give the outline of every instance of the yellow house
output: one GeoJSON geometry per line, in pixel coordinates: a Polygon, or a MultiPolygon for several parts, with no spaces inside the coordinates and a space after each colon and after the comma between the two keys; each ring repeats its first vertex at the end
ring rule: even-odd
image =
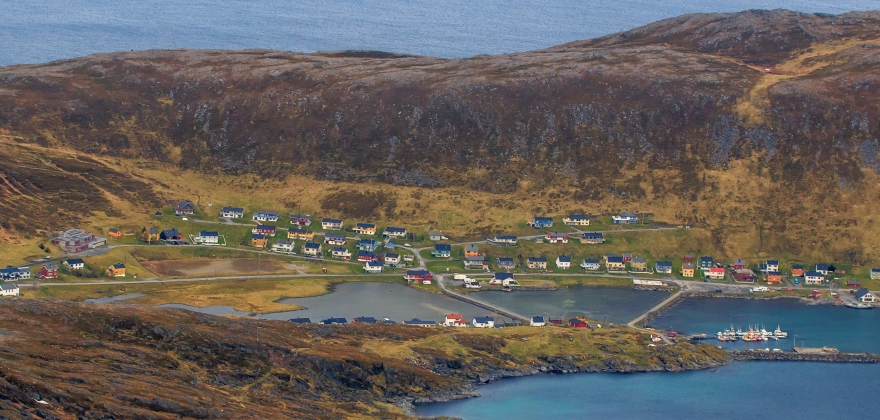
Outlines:
{"type": "Polygon", "coordinates": [[[681,274],[684,277],[694,277],[695,272],[694,265],[693,263],[688,262],[684,263],[683,263],[682,267],[681,274]]]}
{"type": "Polygon", "coordinates": [[[118,239],[121,235],[121,232],[116,228],[110,228],[108,231],[108,236],[118,239]]]}
{"type": "Polygon", "coordinates": [[[377,228],[375,224],[367,223],[357,223],[353,230],[357,233],[363,235],[375,235],[377,231],[377,228]]]}
{"type": "Polygon", "coordinates": [[[252,234],[251,243],[252,246],[258,247],[262,248],[266,246],[268,241],[265,235],[261,234],[252,234]]]}
{"type": "Polygon", "coordinates": [[[134,230],[126,230],[123,234],[123,236],[130,237],[130,236],[134,236],[135,232],[134,230]]]}
{"type": "Polygon", "coordinates": [[[108,276],[113,277],[126,277],[126,268],[124,264],[118,263],[111,266],[107,268],[106,272],[108,276]]]}
{"type": "Polygon", "coordinates": [[[307,241],[313,239],[315,235],[314,231],[301,229],[288,229],[288,239],[292,239],[305,240],[307,241]]]}
{"type": "Polygon", "coordinates": [[[149,243],[158,242],[160,239],[160,234],[157,228],[151,228],[146,230],[142,234],[142,238],[145,242],[149,243]]]}

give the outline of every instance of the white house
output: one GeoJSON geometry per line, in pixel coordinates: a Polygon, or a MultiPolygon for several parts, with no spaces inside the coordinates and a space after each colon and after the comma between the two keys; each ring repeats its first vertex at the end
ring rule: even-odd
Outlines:
{"type": "Polygon", "coordinates": [[[383,233],[383,236],[390,238],[394,237],[398,238],[402,238],[406,236],[407,232],[406,228],[392,227],[386,227],[383,233]]]}
{"type": "Polygon", "coordinates": [[[295,244],[294,241],[282,239],[275,244],[271,246],[271,251],[276,252],[294,252],[295,248],[295,244]]]}
{"type": "Polygon", "coordinates": [[[26,266],[18,267],[14,267],[10,265],[3,269],[0,269],[0,280],[7,281],[14,281],[30,279],[31,277],[31,273],[30,268],[26,266]]]}
{"type": "Polygon", "coordinates": [[[343,221],[339,219],[323,218],[322,221],[322,229],[327,230],[341,230],[343,225],[343,221]]]}
{"type": "Polygon", "coordinates": [[[396,265],[400,264],[401,260],[401,258],[400,254],[392,253],[386,253],[384,257],[384,263],[390,265],[396,265]]]}
{"type": "Polygon", "coordinates": [[[556,263],[557,267],[561,269],[567,269],[571,268],[571,258],[572,257],[563,255],[558,257],[557,256],[556,263]]]}
{"type": "Polygon", "coordinates": [[[474,318],[472,322],[474,327],[481,328],[494,328],[495,323],[493,317],[485,316],[487,317],[478,317],[474,318]]]}
{"type": "Polygon", "coordinates": [[[637,223],[639,219],[637,215],[630,213],[620,213],[612,216],[612,220],[614,224],[626,224],[637,223]]]}
{"type": "Polygon", "coordinates": [[[860,302],[865,303],[873,303],[877,301],[876,296],[869,292],[867,288],[861,288],[854,293],[855,298],[860,302]]]}
{"type": "Polygon", "coordinates": [[[546,323],[543,316],[536,316],[532,317],[530,321],[530,325],[536,327],[542,327],[546,325],[546,323]]]}
{"type": "Polygon", "coordinates": [[[219,245],[219,233],[215,231],[203,231],[198,232],[200,234],[193,239],[195,244],[206,245],[219,245]]]}
{"type": "Polygon", "coordinates": [[[20,296],[20,287],[16,284],[0,284],[0,296],[20,296]]]}
{"type": "Polygon", "coordinates": [[[443,324],[444,326],[459,327],[468,327],[467,321],[463,318],[461,314],[446,314],[443,324]]]}
{"type": "Polygon", "coordinates": [[[63,265],[67,268],[71,270],[81,270],[85,268],[84,260],[80,259],[69,259],[65,261],[64,261],[63,265]]]}
{"type": "Polygon", "coordinates": [[[383,269],[384,265],[382,262],[376,261],[368,261],[364,266],[365,271],[368,273],[381,273],[383,269]]]}
{"type": "Polygon", "coordinates": [[[253,221],[264,222],[274,222],[278,221],[279,216],[279,212],[275,211],[265,210],[260,210],[253,214],[252,219],[253,221]]]}
{"type": "Polygon", "coordinates": [[[822,284],[824,280],[824,276],[822,273],[815,271],[805,272],[804,280],[804,284],[811,285],[817,285],[822,284]]]}
{"type": "Polygon", "coordinates": [[[225,218],[242,218],[244,213],[244,208],[228,207],[223,207],[220,213],[220,217],[225,218]]]}
{"type": "Polygon", "coordinates": [[[321,246],[320,244],[308,242],[303,245],[302,250],[302,254],[310,256],[315,256],[320,255],[321,251],[321,246]]]}
{"type": "Polygon", "coordinates": [[[590,226],[590,217],[585,215],[579,215],[570,215],[563,218],[563,223],[568,226],[590,226]]]}
{"type": "Polygon", "coordinates": [[[596,271],[600,270],[600,264],[599,260],[595,259],[584,259],[580,266],[582,269],[590,271],[596,271]]]}
{"type": "Polygon", "coordinates": [[[343,247],[336,247],[332,248],[331,253],[333,258],[337,258],[349,260],[352,256],[351,252],[347,249],[343,247]]]}

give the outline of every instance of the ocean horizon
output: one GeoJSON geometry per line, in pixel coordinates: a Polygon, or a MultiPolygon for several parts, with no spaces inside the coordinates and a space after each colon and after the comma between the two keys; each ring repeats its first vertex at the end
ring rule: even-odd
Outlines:
{"type": "Polygon", "coordinates": [[[47,62],[98,53],[153,49],[270,49],[303,52],[349,50],[374,50],[451,58],[518,52],[545,48],[573,41],[593,38],[637,27],[656,21],[688,13],[733,12],[751,9],[786,9],[809,13],[842,13],[880,8],[875,0],[848,0],[837,2],[806,0],[734,0],[718,3],[701,0],[670,0],[664,1],[632,0],[560,1],[492,0],[473,2],[463,0],[435,1],[371,0],[348,1],[218,0],[145,0],[134,3],[103,0],[50,0],[39,2],[0,0],[0,10],[4,10],[4,19],[0,20],[0,66],[47,62]]]}

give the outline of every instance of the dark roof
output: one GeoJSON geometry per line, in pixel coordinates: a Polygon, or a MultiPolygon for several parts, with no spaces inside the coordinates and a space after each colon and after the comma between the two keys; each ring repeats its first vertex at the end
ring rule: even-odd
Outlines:
{"type": "Polygon", "coordinates": [[[120,231],[116,228],[111,228],[107,231],[110,232],[118,232],[120,231]]]}
{"type": "Polygon", "coordinates": [[[477,323],[486,323],[490,321],[493,321],[494,323],[494,318],[489,316],[484,316],[486,317],[476,317],[474,321],[477,323]]]}
{"type": "Polygon", "coordinates": [[[368,261],[366,265],[370,267],[383,267],[383,263],[378,261],[368,261]]]}
{"type": "Polygon", "coordinates": [[[708,261],[714,261],[714,259],[712,257],[708,256],[704,256],[700,257],[700,259],[701,262],[708,261]]]}
{"type": "Polygon", "coordinates": [[[257,230],[264,230],[273,231],[277,229],[276,226],[270,225],[262,225],[258,224],[256,227],[257,230]]]}
{"type": "Polygon", "coordinates": [[[311,323],[311,322],[310,318],[293,318],[288,321],[295,323],[311,323]]]}
{"type": "Polygon", "coordinates": [[[372,252],[368,251],[359,251],[357,255],[359,256],[357,257],[366,256],[374,257],[376,254],[372,252]]]}
{"type": "Polygon", "coordinates": [[[338,246],[331,249],[333,250],[331,251],[335,252],[339,252],[348,251],[347,248],[342,247],[338,246]]]}
{"type": "Polygon", "coordinates": [[[495,238],[497,240],[517,240],[517,237],[513,235],[496,235],[495,238]]]}
{"type": "Polygon", "coordinates": [[[632,257],[632,262],[635,263],[642,263],[646,262],[644,258],[640,257],[634,257],[633,259],[632,257]]]}
{"type": "Polygon", "coordinates": [[[667,266],[671,267],[672,265],[672,263],[668,261],[658,261],[654,264],[657,266],[667,266]]]}
{"type": "Polygon", "coordinates": [[[435,251],[450,251],[451,253],[451,245],[447,244],[435,244],[435,251]]]}
{"type": "Polygon", "coordinates": [[[294,219],[311,219],[311,215],[301,214],[289,214],[289,218],[294,219]]]}
{"type": "Polygon", "coordinates": [[[529,257],[528,260],[530,262],[545,262],[547,261],[545,257],[529,257]]]}
{"type": "Polygon", "coordinates": [[[219,236],[219,233],[216,231],[200,231],[199,236],[219,236]]]}
{"type": "Polygon", "coordinates": [[[342,224],[343,221],[339,219],[326,218],[322,218],[322,223],[338,224],[342,224]]]}
{"type": "Polygon", "coordinates": [[[357,223],[356,225],[357,227],[366,228],[375,228],[376,226],[375,224],[369,223],[357,223]]]}
{"type": "Polygon", "coordinates": [[[624,212],[625,213],[621,213],[617,216],[624,218],[636,218],[638,217],[636,214],[624,212]]]}
{"type": "Polygon", "coordinates": [[[325,239],[345,239],[345,235],[344,234],[332,233],[328,233],[324,235],[325,237],[325,239]]]}
{"type": "Polygon", "coordinates": [[[260,210],[254,213],[256,214],[260,214],[274,216],[278,216],[279,214],[279,212],[278,211],[266,210],[260,210]]]}
{"type": "Polygon", "coordinates": [[[799,264],[795,264],[790,267],[793,269],[803,269],[803,265],[799,264]]]}
{"type": "Polygon", "coordinates": [[[362,245],[367,244],[371,245],[378,246],[378,241],[371,239],[361,239],[358,244],[359,246],[362,245]]]}
{"type": "Polygon", "coordinates": [[[623,263],[623,257],[617,256],[610,256],[607,258],[607,262],[623,263]]]}
{"type": "Polygon", "coordinates": [[[587,239],[600,239],[604,238],[604,234],[599,232],[586,232],[582,234],[582,238],[587,239]]]}
{"type": "Polygon", "coordinates": [[[816,277],[824,277],[824,274],[821,273],[817,271],[809,271],[805,273],[805,276],[816,277]]]}
{"type": "Polygon", "coordinates": [[[532,318],[532,322],[544,322],[544,318],[541,316],[535,316],[532,318]]]}
{"type": "Polygon", "coordinates": [[[125,265],[121,263],[116,263],[118,264],[113,264],[112,267],[116,269],[124,269],[125,267],[125,265]]]}
{"type": "Polygon", "coordinates": [[[183,200],[183,201],[178,204],[177,204],[176,208],[178,209],[192,207],[194,208],[194,204],[190,202],[187,200],[183,200]]]}
{"type": "Polygon", "coordinates": [[[820,263],[818,264],[816,264],[816,270],[828,270],[829,266],[828,264],[820,263]]]}
{"type": "Polygon", "coordinates": [[[570,219],[589,219],[589,216],[581,214],[573,214],[568,217],[570,219]]]}
{"type": "Polygon", "coordinates": [[[180,232],[176,229],[169,229],[171,230],[166,230],[162,231],[162,235],[166,237],[174,237],[181,236],[180,232]]]}
{"type": "Polygon", "coordinates": [[[16,284],[0,284],[0,290],[12,290],[19,289],[19,286],[16,284]]]}
{"type": "Polygon", "coordinates": [[[571,262],[571,258],[570,256],[566,256],[562,255],[564,256],[559,256],[558,259],[561,262],[571,262]]]}
{"type": "Polygon", "coordinates": [[[305,248],[310,248],[308,249],[316,248],[314,249],[320,248],[320,244],[309,242],[305,244],[305,248]]]}
{"type": "Polygon", "coordinates": [[[409,325],[436,325],[436,322],[434,321],[421,320],[417,318],[413,318],[413,319],[408,321],[404,321],[404,324],[409,325]]]}
{"type": "Polygon", "coordinates": [[[78,258],[74,259],[70,259],[66,260],[66,263],[69,265],[84,264],[84,262],[82,259],[78,258]]]}
{"type": "Polygon", "coordinates": [[[584,259],[584,261],[583,262],[587,264],[599,264],[599,260],[595,259],[584,259]]]}
{"type": "Polygon", "coordinates": [[[509,273],[497,272],[494,274],[494,278],[498,280],[514,279],[514,273],[509,273]]]}
{"type": "Polygon", "coordinates": [[[515,260],[511,257],[499,257],[498,260],[499,263],[504,262],[512,262],[515,260]]]}
{"type": "Polygon", "coordinates": [[[779,265],[779,261],[777,260],[767,260],[767,265],[779,265]]]}
{"type": "Polygon", "coordinates": [[[406,273],[406,275],[426,275],[431,273],[428,270],[424,269],[420,269],[418,270],[408,270],[406,273]]]}
{"type": "Polygon", "coordinates": [[[368,317],[363,316],[355,318],[354,317],[354,321],[360,323],[375,323],[378,321],[373,317],[368,317]]]}
{"type": "Polygon", "coordinates": [[[400,254],[394,253],[386,253],[385,256],[385,258],[399,258],[400,256],[400,254]]]}
{"type": "Polygon", "coordinates": [[[264,234],[254,233],[252,235],[252,239],[264,239],[265,237],[265,235],[264,234]]]}
{"type": "Polygon", "coordinates": [[[245,212],[243,208],[233,207],[223,207],[221,211],[221,213],[230,212],[241,213],[245,212]]]}
{"type": "Polygon", "coordinates": [[[478,251],[478,246],[475,244],[468,244],[465,249],[467,250],[465,251],[478,251]]]}
{"type": "Polygon", "coordinates": [[[321,321],[321,323],[326,325],[333,324],[346,324],[347,322],[346,318],[332,318],[332,317],[321,321]]]}
{"type": "Polygon", "coordinates": [[[406,232],[406,230],[405,228],[393,227],[388,227],[384,230],[387,232],[406,232]]]}
{"type": "Polygon", "coordinates": [[[863,288],[865,287],[861,288],[854,293],[854,296],[858,299],[860,299],[864,296],[870,293],[867,288],[863,288]]]}

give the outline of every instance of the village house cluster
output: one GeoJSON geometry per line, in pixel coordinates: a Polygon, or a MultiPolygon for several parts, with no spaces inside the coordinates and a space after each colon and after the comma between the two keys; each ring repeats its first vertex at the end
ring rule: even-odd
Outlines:
{"type": "MultiPolygon", "coordinates": [[[[482,328],[497,328],[524,325],[517,321],[497,321],[491,316],[477,316],[469,320],[457,313],[445,314],[444,319],[440,322],[415,318],[401,322],[404,325],[426,327],[482,328]]],[[[574,328],[593,328],[584,316],[576,316],[569,319],[535,316],[529,319],[527,325],[534,327],[544,327],[548,325],[563,326],[574,328]]],[[[350,323],[347,318],[331,317],[318,321],[319,324],[328,325],[361,324],[396,324],[396,322],[387,318],[379,319],[373,317],[361,316],[352,319],[350,323]]],[[[289,319],[291,323],[306,324],[314,322],[309,318],[301,317],[289,319]]]]}

